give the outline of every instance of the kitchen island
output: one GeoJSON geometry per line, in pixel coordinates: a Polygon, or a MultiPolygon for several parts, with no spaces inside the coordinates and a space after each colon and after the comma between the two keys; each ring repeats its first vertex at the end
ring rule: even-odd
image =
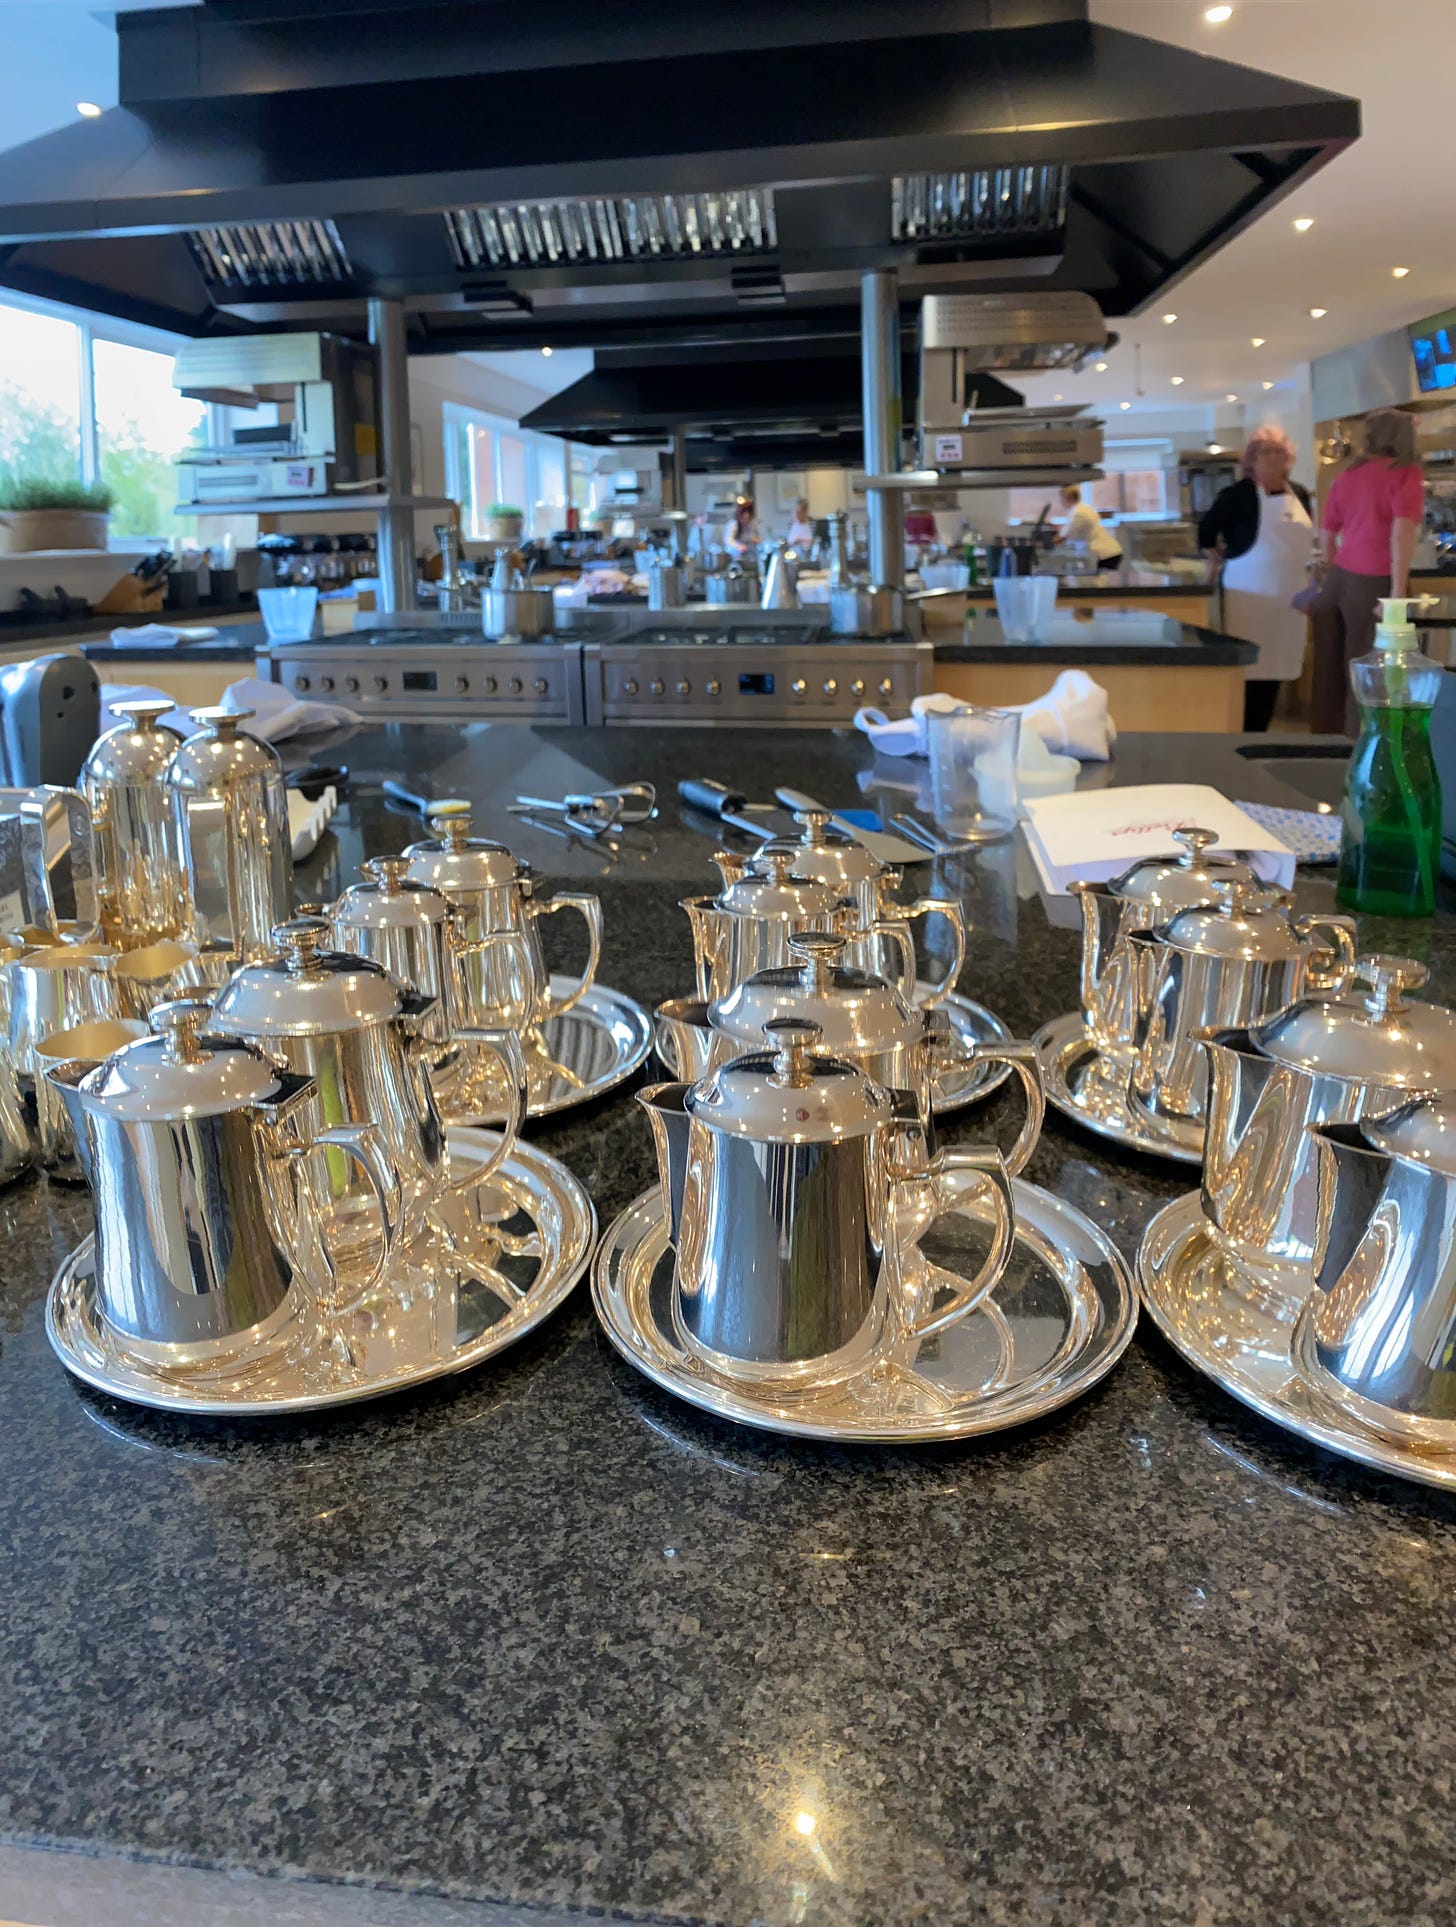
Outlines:
{"type": "MultiPolygon", "coordinates": [[[[90,1221],[85,1194],[30,1179],[0,1194],[6,1257],[0,1277],[0,1526],[6,1593],[0,1624],[0,1916],[47,1923],[369,1922],[372,1927],[500,1927],[580,1918],[861,1927],[994,1921],[1100,1926],[1449,1922],[1456,1904],[1448,1818],[1456,1684],[1446,1660],[1456,1568],[1456,1500],[1337,1461],[1260,1421],[1193,1375],[1144,1322],[1127,1357],[1094,1395],[1035,1428],[958,1446],[900,1450],[801,1445],[735,1429],[660,1394],[614,1353],[596,1327],[585,1283],[539,1333],[464,1380],[325,1418],[269,1426],[163,1420],[81,1391],[50,1355],[42,1323],[47,1281],[90,1221]]],[[[716,835],[677,805],[680,776],[714,775],[762,799],[785,780],[838,805],[918,772],[837,733],[391,728],[349,741],[350,791],[297,889],[319,898],[419,829],[382,802],[385,773],[476,798],[482,823],[549,874],[601,893],[607,922],[601,978],[650,1003],[687,989],[692,954],[679,898],[710,886],[716,835]],[[644,778],[660,787],[655,852],[608,864],[503,814],[509,796],[644,778]]],[[[1017,842],[912,877],[962,892],[975,923],[965,984],[1023,1035],[1076,1001],[1077,933],[1049,920],[1017,842]]],[[[1190,1172],[1120,1153],[1051,1116],[1027,1175],[1093,1215],[1130,1254],[1150,1213],[1189,1187],[1190,1172]]],[[[1239,756],[1237,738],[1125,739],[1087,781],[1210,780],[1235,797],[1307,804],[1338,772],[1307,737],[1291,758],[1239,756]]],[[[530,1133],[588,1183],[604,1225],[654,1178],[646,1119],[626,1092],[530,1133]]],[[[1420,954],[1437,996],[1456,996],[1456,922],[1447,906],[1433,924],[1368,926],[1361,945],[1420,954]]],[[[1012,1100],[999,1096],[946,1127],[952,1144],[1010,1127],[1012,1100]]],[[[1327,878],[1300,878],[1305,907],[1329,907],[1327,878]]]]}

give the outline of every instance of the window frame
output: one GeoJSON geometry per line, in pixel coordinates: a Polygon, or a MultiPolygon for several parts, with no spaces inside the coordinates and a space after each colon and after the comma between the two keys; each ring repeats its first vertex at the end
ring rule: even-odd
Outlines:
{"type": "Polygon", "coordinates": [[[571,500],[571,455],[576,445],[538,431],[524,430],[517,421],[467,403],[445,400],[442,404],[442,428],[445,493],[460,504],[462,531],[466,540],[477,541],[487,539],[476,529],[476,510],[507,499],[502,476],[503,437],[524,444],[527,500],[521,503],[529,536],[542,489],[540,454],[547,450],[561,452],[566,501],[558,507],[563,521],[571,500]],[[461,433],[475,427],[491,435],[490,490],[484,501],[475,499],[479,478],[472,478],[473,488],[466,490],[466,477],[461,472],[461,433]]]}

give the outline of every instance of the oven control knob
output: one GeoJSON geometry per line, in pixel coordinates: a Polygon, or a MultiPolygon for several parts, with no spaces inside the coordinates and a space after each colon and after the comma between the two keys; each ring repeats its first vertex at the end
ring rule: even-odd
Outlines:
{"type": "Polygon", "coordinates": [[[832,678],[828,678],[824,682],[822,686],[824,694],[829,697],[835,696],[838,691],[838,684],[836,679],[832,678]]]}
{"type": "Polygon", "coordinates": [[[721,693],[721,683],[717,678],[711,678],[705,685],[706,694],[711,697],[718,697],[721,693]]]}
{"type": "Polygon", "coordinates": [[[299,673],[295,675],[294,682],[295,687],[300,690],[307,690],[310,686],[310,679],[306,674],[299,673]]]}
{"type": "Polygon", "coordinates": [[[353,675],[348,675],[345,679],[345,688],[350,693],[358,693],[360,688],[360,682],[358,677],[353,675]]]}
{"type": "Polygon", "coordinates": [[[893,679],[889,677],[883,677],[879,684],[879,694],[888,698],[894,694],[894,686],[893,679]]]}
{"type": "Polygon", "coordinates": [[[850,685],[850,693],[857,698],[864,696],[866,689],[866,684],[862,678],[855,678],[850,685]]]}
{"type": "Polygon", "coordinates": [[[324,692],[332,692],[335,687],[335,679],[329,675],[321,675],[319,679],[319,689],[324,692]]]}
{"type": "Polygon", "coordinates": [[[675,684],[675,691],[680,696],[688,696],[691,692],[691,683],[688,678],[684,677],[678,679],[675,684]]]}
{"type": "Polygon", "coordinates": [[[493,675],[488,675],[483,678],[483,688],[485,693],[490,694],[494,694],[497,689],[497,680],[493,675]]]}
{"type": "Polygon", "coordinates": [[[635,678],[629,677],[622,682],[622,693],[628,697],[635,696],[638,692],[639,685],[635,678]]]}
{"type": "Polygon", "coordinates": [[[535,694],[543,696],[548,692],[548,681],[543,677],[537,677],[533,683],[533,689],[535,694]]]}
{"type": "Polygon", "coordinates": [[[382,675],[375,675],[372,679],[372,686],[374,690],[381,693],[386,691],[388,686],[388,682],[386,677],[382,675]]]}
{"type": "Polygon", "coordinates": [[[454,688],[457,693],[466,693],[469,687],[468,678],[462,675],[457,675],[454,679],[454,688]]]}
{"type": "Polygon", "coordinates": [[[514,695],[518,695],[522,693],[523,689],[523,680],[519,677],[510,677],[508,684],[509,692],[514,695]]]}
{"type": "Polygon", "coordinates": [[[665,689],[664,679],[655,677],[650,680],[649,687],[650,693],[654,695],[659,696],[663,694],[665,689]]]}
{"type": "Polygon", "coordinates": [[[805,679],[801,677],[795,677],[791,684],[791,690],[794,695],[802,695],[806,693],[807,687],[807,683],[805,679]]]}

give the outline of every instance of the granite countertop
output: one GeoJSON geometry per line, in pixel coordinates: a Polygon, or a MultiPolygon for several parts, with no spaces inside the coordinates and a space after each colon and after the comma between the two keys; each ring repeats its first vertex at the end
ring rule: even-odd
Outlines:
{"type": "Polygon", "coordinates": [[[227,604],[198,603],[189,609],[164,609],[143,614],[117,615],[93,614],[83,617],[34,621],[29,623],[0,622],[0,645],[15,642],[43,642],[106,641],[113,629],[139,627],[150,624],[189,626],[209,625],[218,621],[229,621],[238,616],[256,616],[257,606],[255,598],[250,596],[227,604]]]}
{"type": "MultiPolygon", "coordinates": [[[[199,1922],[195,1869],[249,1870],[309,1887],[252,1887],[254,1919],[518,1924],[579,1917],[809,1927],[952,1927],[971,1922],[1123,1927],[1442,1923],[1456,1910],[1450,1839],[1456,1500],[1337,1461],[1260,1421],[1187,1370],[1146,1324],[1106,1384],[1051,1421],[975,1443],[915,1450],[835,1449],[740,1431],[659,1394],[606,1345],[584,1286],[538,1334],[461,1381],[332,1416],[269,1426],[165,1420],[83,1392],[49,1355],[42,1323],[47,1280],[90,1221],[85,1194],[31,1179],[0,1193],[0,1541],[6,1604],[1,1618],[0,1881],[7,1842],[71,1847],[87,1857],[26,1855],[45,1893],[83,1880],[133,1897],[71,1918],[199,1922]],[[320,1883],[384,1889],[368,1903],[320,1883]]],[[[844,805],[867,774],[903,806],[926,772],[836,733],[401,728],[358,734],[345,748],[352,786],[299,891],[321,897],[420,826],[384,807],[377,779],[406,773],[480,803],[480,823],[550,874],[601,892],[607,920],[601,978],[651,1003],[687,987],[691,947],[678,899],[710,885],[717,834],[681,813],[674,784],[687,773],[723,778],[762,799],[782,780],[844,805]],[[502,813],[511,794],[643,778],[660,787],[656,855],[612,868],[502,813]]],[[[965,894],[975,924],[965,985],[1024,1034],[1076,1001],[1077,934],[1050,923],[1016,842],[911,877],[965,894]]],[[[1148,1215],[1189,1186],[1189,1172],[1120,1153],[1052,1116],[1027,1176],[1093,1214],[1131,1254],[1148,1215]]],[[[1131,738],[1088,781],[1213,780],[1234,797],[1297,803],[1330,777],[1319,742],[1295,742],[1292,791],[1222,737],[1131,738]]],[[[604,1225],[654,1178],[646,1120],[624,1093],[531,1133],[589,1184],[604,1225]]],[[[1456,995],[1456,918],[1366,929],[1362,944],[1424,957],[1437,995],[1456,995]]],[[[1012,1102],[1001,1095],[944,1131],[955,1144],[1010,1126],[1012,1102]]],[[[1306,907],[1329,906],[1328,879],[1300,881],[1306,907]]]]}
{"type": "Polygon", "coordinates": [[[1008,642],[996,615],[974,607],[969,611],[961,640],[934,640],[935,661],[986,663],[1032,661],[1053,664],[1130,664],[1150,667],[1225,666],[1252,661],[1258,653],[1253,645],[1204,627],[1151,612],[1098,612],[1089,618],[1060,612],[1052,617],[1046,641],[1008,642]]]}
{"type": "MultiPolygon", "coordinates": [[[[1205,598],[1215,591],[1205,575],[1169,570],[1120,568],[1077,575],[1063,574],[1058,577],[1063,598],[1075,597],[1078,601],[1124,599],[1158,599],[1181,593],[1205,598]]],[[[972,603],[989,604],[994,601],[994,585],[988,580],[983,580],[965,592],[972,603]]]]}

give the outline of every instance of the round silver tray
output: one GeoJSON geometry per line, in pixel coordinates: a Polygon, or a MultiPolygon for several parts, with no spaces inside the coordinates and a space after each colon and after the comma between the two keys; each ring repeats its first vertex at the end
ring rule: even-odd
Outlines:
{"type": "MultiPolygon", "coordinates": [[[[632,997],[596,983],[571,1010],[532,1029],[523,1037],[529,1094],[529,1117],[541,1117],[592,1101],[620,1085],[644,1063],[652,1048],[651,1016],[632,997]]],[[[503,1122],[502,1075],[499,1064],[482,1051],[473,1085],[469,1069],[450,1091],[446,1121],[450,1126],[491,1126],[503,1122]]],[[[563,995],[573,980],[555,975],[551,980],[553,993],[563,995]]]]}
{"type": "MultiPolygon", "coordinates": [[[[563,1165],[528,1144],[518,1142],[505,1164],[483,1184],[452,1195],[437,1209],[437,1224],[412,1241],[391,1282],[323,1336],[300,1315],[270,1337],[268,1350],[230,1372],[203,1375],[141,1361],[95,1311],[92,1237],[69,1256],[55,1277],[47,1300],[47,1336],[65,1368],[92,1387],[124,1400],[164,1411],[218,1417],[271,1417],[360,1402],[469,1370],[526,1336],[562,1304],[589,1264],[596,1233],[595,1212],[585,1189],[563,1165]]],[[[452,1158],[479,1164],[496,1140],[494,1133],[451,1129],[447,1137],[452,1158]]]]}
{"type": "Polygon", "coordinates": [[[1190,1131],[1165,1124],[1160,1131],[1129,1107],[1125,1071],[1112,1072],[1088,1033],[1081,1012],[1073,1010],[1040,1027],[1033,1039],[1041,1065],[1046,1102],[1064,1115],[1093,1132],[1128,1149],[1186,1164],[1202,1166],[1203,1127],[1190,1131]]]}
{"type": "MultiPolygon", "coordinates": [[[[1019,1179],[1012,1181],[1019,1227],[1008,1272],[984,1306],[901,1361],[875,1367],[822,1392],[777,1399],[709,1373],[683,1351],[673,1333],[671,1311],[672,1258],[657,1187],[646,1193],[617,1218],[603,1237],[593,1271],[593,1302],[615,1348],[660,1388],[712,1414],[779,1434],[840,1442],[917,1443],[989,1434],[1044,1416],[1082,1395],[1110,1371],[1130,1341],[1138,1309],[1129,1269],[1109,1238],[1071,1205],[1019,1179]]],[[[952,1274],[969,1274],[984,1255],[990,1212],[977,1195],[967,1197],[934,1227],[921,1246],[926,1262],[952,1274]]]]}
{"type": "Polygon", "coordinates": [[[1229,1259],[1215,1241],[1196,1192],[1172,1201],[1149,1223],[1137,1259],[1138,1283],[1146,1309],[1161,1333],[1189,1364],[1246,1406],[1295,1435],[1366,1466],[1428,1485],[1456,1490],[1456,1453],[1417,1448],[1377,1435],[1343,1413],[1299,1377],[1291,1361],[1291,1341],[1301,1302],[1229,1259]]]}

